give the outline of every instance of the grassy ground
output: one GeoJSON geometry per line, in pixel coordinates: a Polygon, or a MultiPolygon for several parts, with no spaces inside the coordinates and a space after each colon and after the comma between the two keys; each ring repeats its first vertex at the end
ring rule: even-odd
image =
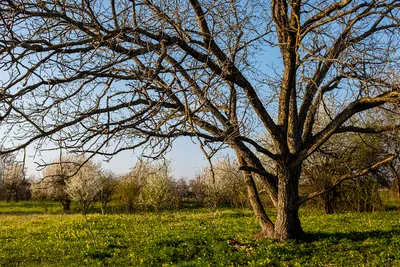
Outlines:
{"type": "Polygon", "coordinates": [[[291,266],[400,266],[400,214],[396,211],[374,213],[328,215],[302,213],[301,217],[304,229],[309,234],[307,240],[300,242],[278,242],[270,240],[255,242],[252,235],[259,231],[259,227],[251,211],[236,209],[224,209],[213,212],[206,210],[188,210],[164,213],[160,220],[155,214],[147,213],[128,215],[122,214],[108,215],[90,214],[87,223],[82,215],[72,214],[67,215],[57,214],[57,204],[48,205],[48,209],[54,214],[33,214],[43,212],[43,206],[36,203],[5,204],[0,202],[0,266],[134,266],[138,265],[153,266],[291,266]],[[233,238],[243,244],[242,248],[236,249],[226,243],[229,238],[233,238]],[[89,232],[88,225],[94,236],[94,240],[89,232]]]}

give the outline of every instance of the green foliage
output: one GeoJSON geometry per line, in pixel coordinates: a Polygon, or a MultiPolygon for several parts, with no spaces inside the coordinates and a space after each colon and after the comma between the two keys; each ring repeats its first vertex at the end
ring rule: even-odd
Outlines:
{"type": "Polygon", "coordinates": [[[152,213],[113,215],[88,214],[88,222],[96,240],[95,247],[82,215],[23,215],[23,209],[34,209],[39,212],[38,206],[18,203],[19,215],[7,215],[2,211],[15,209],[15,203],[6,204],[0,203],[0,249],[0,266],[184,266],[372,266],[395,266],[400,264],[400,221],[397,211],[356,214],[339,214],[329,215],[302,213],[301,217],[305,230],[308,234],[307,240],[300,241],[279,242],[270,240],[254,241],[253,234],[260,231],[257,221],[251,211],[243,209],[218,209],[215,213],[208,210],[198,210],[166,211],[164,216],[160,219],[152,213]],[[231,238],[240,243],[242,247],[236,248],[226,242],[231,238]]]}
{"type": "Polygon", "coordinates": [[[125,210],[125,212],[131,212],[138,208],[139,199],[140,193],[142,189],[145,184],[146,176],[148,172],[148,166],[139,160],[139,163],[135,165],[130,172],[122,176],[119,181],[116,189],[115,198],[117,205],[125,210]]]}
{"type": "MultiPolygon", "coordinates": [[[[375,136],[364,136],[352,134],[333,138],[316,153],[313,154],[306,162],[303,168],[301,190],[306,193],[323,190],[330,187],[333,184],[343,175],[360,171],[373,165],[387,156],[385,144],[375,136]],[[339,138],[346,138],[346,142],[341,142],[339,138]]],[[[387,166],[383,165],[380,169],[353,180],[349,180],[345,181],[317,199],[314,199],[309,205],[322,209],[327,213],[346,212],[350,211],[357,212],[367,212],[381,210],[383,209],[382,201],[379,194],[380,189],[390,187],[390,177],[387,166]]]]}

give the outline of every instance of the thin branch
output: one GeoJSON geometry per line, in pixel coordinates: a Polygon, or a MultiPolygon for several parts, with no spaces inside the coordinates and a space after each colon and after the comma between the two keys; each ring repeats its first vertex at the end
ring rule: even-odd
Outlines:
{"type": "Polygon", "coordinates": [[[300,206],[307,201],[324,194],[332,190],[336,187],[338,186],[345,181],[350,179],[354,179],[365,175],[371,172],[376,170],[382,165],[386,163],[388,163],[394,160],[397,156],[398,155],[392,155],[376,163],[370,167],[355,173],[350,173],[343,175],[336,180],[332,185],[322,190],[314,192],[302,197],[298,200],[297,205],[300,206]]]}

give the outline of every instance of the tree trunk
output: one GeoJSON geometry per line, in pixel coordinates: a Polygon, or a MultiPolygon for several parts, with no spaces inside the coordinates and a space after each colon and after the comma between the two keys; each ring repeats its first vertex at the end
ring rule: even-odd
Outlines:
{"type": "Polygon", "coordinates": [[[390,162],[389,166],[395,179],[397,182],[397,187],[398,191],[397,191],[399,199],[400,197],[400,176],[398,172],[395,168],[393,164],[393,162],[390,162]]]}
{"type": "Polygon", "coordinates": [[[253,178],[249,173],[245,173],[245,181],[250,202],[251,205],[256,216],[258,220],[262,230],[258,237],[262,237],[273,238],[274,236],[274,226],[272,222],[267,215],[263,206],[261,200],[257,191],[255,183],[253,178]]]}
{"type": "MultiPolygon", "coordinates": [[[[282,240],[293,239],[299,239],[303,237],[304,233],[301,226],[298,214],[299,205],[298,202],[299,198],[298,189],[298,185],[301,171],[301,167],[291,167],[290,161],[286,161],[284,162],[277,162],[278,178],[278,194],[276,207],[277,209],[277,218],[274,224],[267,215],[258,193],[252,173],[248,171],[244,171],[245,181],[250,202],[251,205],[258,220],[262,230],[260,234],[256,235],[256,239],[266,238],[270,238],[282,240]]],[[[239,153],[237,153],[240,164],[245,166],[246,163],[239,153]]]]}
{"type": "Polygon", "coordinates": [[[14,190],[15,194],[14,198],[16,203],[17,202],[19,201],[19,191],[17,186],[14,190]]]}
{"type": "Polygon", "coordinates": [[[107,205],[107,202],[105,201],[101,201],[101,212],[103,216],[105,214],[105,210],[107,205]]]}
{"type": "Polygon", "coordinates": [[[279,164],[278,169],[278,176],[279,180],[278,189],[278,194],[277,217],[275,222],[274,237],[279,240],[298,239],[302,238],[304,236],[304,232],[302,228],[298,214],[299,205],[298,204],[299,197],[298,192],[298,186],[301,169],[300,167],[290,167],[290,163],[285,165],[279,164]]]}
{"type": "MultiPolygon", "coordinates": [[[[264,208],[258,192],[256,186],[254,179],[250,172],[246,171],[243,171],[248,197],[253,210],[258,220],[262,230],[261,233],[256,236],[256,238],[274,238],[274,227],[273,223],[268,216],[264,208]]],[[[240,165],[246,165],[246,163],[238,151],[237,155],[240,165]]]]}
{"type": "Polygon", "coordinates": [[[326,214],[334,214],[335,210],[337,193],[335,188],[330,191],[324,194],[322,197],[324,209],[326,214]]]}
{"type": "Polygon", "coordinates": [[[61,201],[63,208],[64,211],[70,211],[71,200],[67,198],[68,199],[62,200],[61,201]]]}

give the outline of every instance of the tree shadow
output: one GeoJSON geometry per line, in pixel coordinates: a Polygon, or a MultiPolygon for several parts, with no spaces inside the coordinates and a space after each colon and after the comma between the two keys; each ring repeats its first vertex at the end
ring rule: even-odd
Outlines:
{"type": "Polygon", "coordinates": [[[311,233],[307,233],[302,241],[309,242],[324,240],[329,240],[332,242],[339,241],[345,239],[356,242],[364,241],[368,239],[383,239],[390,240],[394,236],[400,236],[400,228],[397,227],[390,230],[384,230],[362,231],[340,232],[333,233],[317,232],[311,233]]]}
{"type": "MultiPolygon", "coordinates": [[[[359,231],[330,233],[322,232],[309,232],[300,240],[291,240],[280,244],[276,241],[279,245],[274,245],[269,249],[272,261],[269,266],[281,266],[281,261],[292,262],[297,262],[298,258],[314,263],[319,262],[316,266],[341,266],[350,266],[348,260],[345,255],[350,250],[356,250],[361,254],[366,257],[385,251],[388,246],[397,241],[393,240],[393,237],[398,238],[400,235],[400,228],[394,228],[390,230],[359,231]]],[[[384,255],[384,260],[390,260],[394,259],[394,254],[389,253],[384,255]]],[[[370,260],[375,260],[371,258],[370,260]]]]}

